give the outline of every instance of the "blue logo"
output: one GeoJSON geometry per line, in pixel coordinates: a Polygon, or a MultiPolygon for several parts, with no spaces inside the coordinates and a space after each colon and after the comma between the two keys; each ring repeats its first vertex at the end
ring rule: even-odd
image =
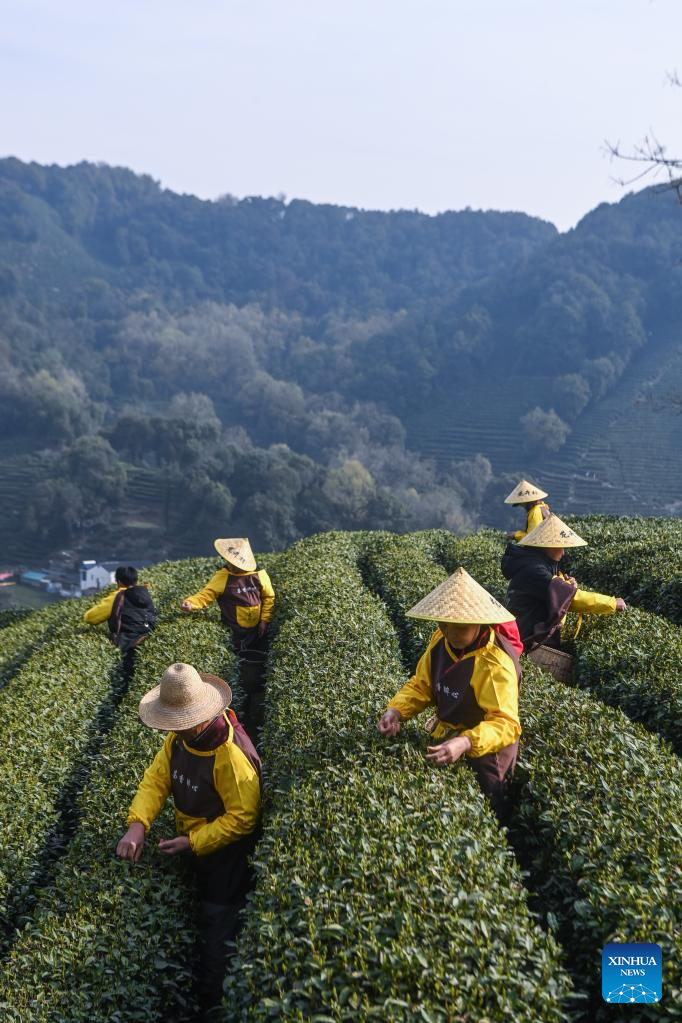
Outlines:
{"type": "Polygon", "coordinates": [[[610,943],[602,949],[602,993],[604,1001],[611,1003],[649,1003],[660,1002],[662,995],[662,954],[660,946],[654,943],[610,943]]]}

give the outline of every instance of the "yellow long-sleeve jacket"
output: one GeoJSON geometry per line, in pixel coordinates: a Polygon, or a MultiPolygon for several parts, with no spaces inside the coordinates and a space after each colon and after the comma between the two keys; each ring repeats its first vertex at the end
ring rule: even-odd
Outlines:
{"type": "Polygon", "coordinates": [[[217,600],[220,607],[223,618],[229,625],[244,629],[253,628],[261,622],[269,622],[273,614],[275,595],[270,578],[265,570],[249,573],[240,573],[230,572],[226,567],[220,569],[200,591],[186,598],[194,608],[198,609],[207,607],[217,600]]]}
{"type": "Polygon", "coordinates": [[[453,696],[465,697],[454,708],[455,715],[461,706],[462,721],[441,719],[432,733],[434,739],[444,738],[454,733],[469,737],[472,749],[466,755],[475,758],[496,752],[517,741],[521,734],[518,706],[518,679],[515,665],[510,655],[497,644],[493,629],[484,644],[458,658],[439,629],[436,628],[418,664],[414,675],[387,705],[397,710],[405,721],[443,700],[443,691],[450,699],[450,686],[453,696]],[[443,662],[449,667],[442,671],[443,662]],[[464,691],[467,683],[470,691],[464,691]],[[477,718],[482,719],[472,725],[477,718]]]}
{"type": "Polygon", "coordinates": [[[260,779],[257,771],[243,751],[235,742],[232,723],[226,714],[225,719],[228,726],[226,741],[214,750],[202,751],[193,748],[173,732],[169,732],[161,749],[145,773],[129,810],[128,823],[139,822],[148,830],[172,792],[174,800],[177,833],[188,836],[191,850],[199,856],[206,855],[249,834],[257,827],[260,810],[260,779]]]}
{"type": "Polygon", "coordinates": [[[527,522],[525,530],[519,530],[514,533],[514,540],[517,542],[522,539],[544,520],[550,513],[549,507],[543,500],[532,506],[527,513],[527,522]]]}
{"type": "Polygon", "coordinates": [[[95,625],[100,624],[108,620],[111,615],[114,601],[117,595],[122,589],[126,589],[126,587],[118,586],[104,597],[103,599],[87,611],[84,615],[84,620],[89,624],[95,625]]]}

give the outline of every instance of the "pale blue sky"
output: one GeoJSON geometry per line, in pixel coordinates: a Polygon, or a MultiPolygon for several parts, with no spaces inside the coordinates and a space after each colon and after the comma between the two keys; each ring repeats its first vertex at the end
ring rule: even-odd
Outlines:
{"type": "Polygon", "coordinates": [[[272,194],[371,208],[418,208],[429,212],[466,207],[523,210],[568,228],[600,201],[617,201],[624,192],[611,178],[628,173],[628,167],[611,165],[602,152],[604,138],[633,144],[652,128],[676,156],[682,153],[682,91],[666,83],[666,71],[682,70],[682,2],[675,0],[207,0],[0,0],[0,154],[45,162],[104,161],[153,175],[169,188],[202,196],[272,194]]]}

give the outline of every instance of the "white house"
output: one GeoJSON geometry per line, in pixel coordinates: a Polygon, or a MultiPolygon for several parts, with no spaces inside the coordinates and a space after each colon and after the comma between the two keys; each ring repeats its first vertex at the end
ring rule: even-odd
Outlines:
{"type": "Polygon", "coordinates": [[[85,560],[80,563],[80,589],[82,593],[89,590],[97,590],[109,586],[115,581],[114,576],[116,566],[111,563],[99,563],[94,560],[85,560]]]}

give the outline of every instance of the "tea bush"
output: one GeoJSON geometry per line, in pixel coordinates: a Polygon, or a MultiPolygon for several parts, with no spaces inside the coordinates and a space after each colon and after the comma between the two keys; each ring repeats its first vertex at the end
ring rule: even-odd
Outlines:
{"type": "MultiPolygon", "coordinates": [[[[525,659],[522,698],[523,745],[518,774],[519,796],[515,821],[516,839],[524,849],[524,858],[543,901],[556,918],[564,946],[570,950],[574,968],[585,977],[594,1020],[613,1020],[613,1014],[601,999],[600,950],[606,942],[657,942],[662,948],[664,968],[665,1019],[682,1019],[682,829],[679,824],[682,784],[679,762],[656,738],[629,722],[619,710],[600,704],[582,692],[562,685],[525,659]]],[[[638,1006],[638,1021],[662,1018],[658,1006],[638,1006]]]]}
{"type": "Polygon", "coordinates": [[[433,622],[405,618],[406,613],[433,587],[446,579],[448,574],[444,568],[437,572],[430,555],[434,545],[422,534],[398,536],[390,533],[368,533],[362,537],[360,566],[366,585],[381,596],[390,611],[400,638],[402,652],[408,664],[415,664],[426,646],[435,626],[433,622]],[[409,562],[409,586],[403,586],[405,561],[409,562]],[[435,578],[436,582],[426,582],[435,578]]]}
{"type": "Polygon", "coordinates": [[[0,1005],[4,1019],[24,1023],[53,1023],[57,1020],[82,1021],[158,1021],[168,1005],[190,1008],[194,937],[191,890],[187,885],[181,864],[155,852],[156,838],[175,833],[169,808],[151,830],[141,863],[133,867],[115,859],[115,844],[125,829],[126,812],[140,777],[162,743],[160,734],[141,725],[136,712],[141,695],[156,684],[168,663],[184,659],[202,669],[231,678],[235,662],[216,613],[188,617],[173,610],[178,598],[204,570],[203,562],[161,566],[147,574],[163,615],[161,623],[141,648],[134,680],[121,702],[112,731],[105,737],[77,804],[78,826],[72,840],[10,950],[0,977],[0,1005]]]}
{"type": "MultiPolygon", "coordinates": [[[[573,977],[583,977],[583,991],[590,999],[587,1019],[611,1019],[602,1000],[599,951],[608,941],[659,942],[663,951],[667,1019],[682,1019],[682,974],[680,963],[682,924],[682,831],[677,820],[682,799],[682,780],[677,759],[655,738],[627,720],[622,713],[556,681],[525,658],[520,707],[523,730],[517,780],[517,804],[512,827],[514,841],[530,874],[530,883],[571,955],[573,977]]],[[[487,589],[489,562],[487,552],[469,571],[487,589]]],[[[414,584],[410,557],[403,558],[404,593],[412,600],[414,584]]],[[[638,1007],[638,1020],[659,1019],[659,1006],[638,1007]]],[[[440,570],[434,565],[433,586],[441,580],[440,570]]],[[[395,589],[400,583],[391,570],[391,584],[395,589]]],[[[422,569],[418,585],[426,583],[422,569]]]]}
{"type": "Polygon", "coordinates": [[[553,939],[539,929],[528,912],[520,875],[504,838],[472,778],[431,769],[423,761],[425,738],[412,723],[393,741],[381,739],[375,723],[389,696],[406,680],[395,635],[381,602],[366,591],[357,568],[356,544],[349,535],[333,534],[301,541],[280,557],[278,593],[280,624],[272,649],[263,743],[267,775],[267,798],[263,837],[257,853],[258,880],[236,960],[226,982],[225,1020],[445,1020],[464,1019],[553,1021],[566,1018],[562,1008],[569,988],[553,939]]]}
{"type": "Polygon", "coordinates": [[[24,615],[14,616],[0,632],[0,691],[11,680],[25,661],[40,649],[43,644],[53,637],[60,637],[71,626],[80,621],[85,610],[91,605],[92,601],[70,600],[52,604],[43,609],[24,615]]]}
{"type": "Polygon", "coordinates": [[[21,607],[8,607],[0,610],[0,631],[29,617],[34,613],[34,609],[21,607]]]}
{"type": "Polygon", "coordinates": [[[567,556],[567,562],[585,586],[624,597],[627,601],[668,618],[678,625],[682,623],[682,519],[660,519],[593,517],[576,518],[570,520],[572,525],[589,543],[589,547],[572,550],[567,556]]]}
{"type": "Polygon", "coordinates": [[[621,708],[628,716],[669,740],[678,754],[682,753],[682,630],[659,617],[646,611],[631,607],[624,613],[606,617],[586,616],[579,638],[572,646],[574,658],[574,681],[608,703],[621,708]]]}
{"type": "Polygon", "coordinates": [[[6,738],[0,749],[0,774],[13,782],[0,789],[0,929],[3,941],[12,930],[16,915],[25,911],[33,887],[39,879],[44,865],[58,855],[63,845],[63,816],[72,813],[75,778],[81,758],[86,756],[98,729],[98,713],[103,711],[112,688],[118,683],[118,651],[103,637],[81,623],[38,649],[6,686],[0,698],[0,731],[6,738]]]}

